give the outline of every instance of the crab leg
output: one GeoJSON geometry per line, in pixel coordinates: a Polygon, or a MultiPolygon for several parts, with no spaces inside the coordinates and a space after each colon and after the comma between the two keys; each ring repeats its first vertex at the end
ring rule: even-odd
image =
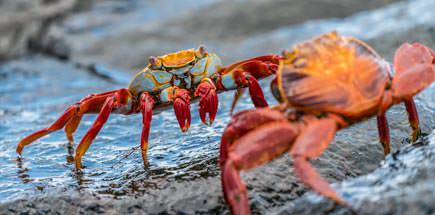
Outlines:
{"type": "Polygon", "coordinates": [[[71,118],[67,123],[65,126],[65,131],[67,138],[71,145],[74,142],[73,135],[77,128],[82,118],[82,115],[77,114],[71,118]]]}
{"type": "Polygon", "coordinates": [[[285,153],[285,152],[289,150],[293,141],[297,135],[297,128],[288,122],[272,122],[263,125],[241,137],[241,138],[235,141],[229,150],[227,162],[226,161],[222,171],[222,181],[224,192],[226,199],[231,207],[233,214],[249,214],[249,210],[248,199],[245,184],[241,181],[238,171],[247,170],[266,163],[285,153]]]}
{"type": "Polygon", "coordinates": [[[72,142],[72,135],[76,129],[80,121],[81,115],[88,113],[94,113],[100,110],[102,105],[106,98],[113,95],[117,91],[110,91],[99,94],[91,95],[84,98],[75,104],[69,107],[53,124],[46,128],[40,130],[29,135],[21,140],[17,145],[16,152],[21,155],[23,148],[27,145],[42,137],[47,135],[64,127],[69,141],[72,142]]]}
{"type": "Polygon", "coordinates": [[[248,86],[251,99],[255,106],[256,107],[264,107],[268,106],[266,100],[259,84],[258,79],[266,77],[275,74],[278,67],[279,61],[282,57],[277,55],[267,55],[250,59],[233,64],[228,67],[223,69],[219,72],[219,76],[216,82],[217,84],[218,91],[223,91],[235,89],[248,86]]]}
{"type": "Polygon", "coordinates": [[[243,94],[245,92],[246,88],[238,88],[240,89],[236,89],[236,92],[235,90],[234,95],[230,110],[230,115],[233,115],[233,113],[237,103],[243,94]]]}
{"type": "Polygon", "coordinates": [[[384,152],[384,156],[385,155],[389,154],[391,149],[390,144],[390,135],[389,131],[388,122],[384,111],[384,113],[383,113],[377,117],[377,124],[379,136],[380,141],[383,147],[384,152]]]}
{"type": "Polygon", "coordinates": [[[147,92],[145,92],[141,94],[140,99],[140,109],[142,113],[142,119],[143,125],[141,139],[141,146],[140,144],[142,159],[143,157],[144,166],[148,166],[147,153],[148,144],[148,140],[150,129],[150,125],[152,118],[152,110],[155,103],[155,101],[151,95],[147,92]]]}
{"type": "Polygon", "coordinates": [[[203,123],[207,125],[211,125],[215,119],[218,107],[218,97],[216,92],[216,88],[213,82],[208,78],[204,78],[201,82],[196,89],[194,95],[196,97],[200,96],[199,107],[199,114],[201,119],[203,123]],[[207,113],[209,118],[209,123],[207,123],[206,117],[207,113]]]}
{"type": "Polygon", "coordinates": [[[278,102],[283,103],[284,101],[281,96],[281,94],[279,90],[278,81],[276,77],[271,81],[270,86],[271,92],[275,98],[278,102]]]}
{"type": "Polygon", "coordinates": [[[337,129],[337,124],[335,120],[329,118],[325,118],[317,121],[310,122],[306,128],[302,132],[296,140],[291,150],[290,154],[292,155],[295,175],[306,185],[310,187],[315,191],[322,195],[327,197],[342,205],[347,205],[330,186],[326,180],[318,174],[309,162],[309,160],[315,159],[322,154],[334,137],[337,129]]]}
{"type": "Polygon", "coordinates": [[[419,119],[418,114],[414,100],[412,98],[408,100],[406,100],[404,101],[407,113],[408,113],[408,117],[412,130],[412,142],[414,142],[417,140],[421,133],[421,131],[419,127],[419,119]]]}
{"type": "Polygon", "coordinates": [[[86,152],[101,129],[107,120],[109,116],[113,109],[121,106],[126,105],[131,96],[131,95],[127,89],[121,89],[113,95],[106,98],[104,103],[96,119],[91,127],[84,136],[79,144],[76,149],[75,157],[75,161],[76,169],[81,169],[81,158],[86,152]]]}

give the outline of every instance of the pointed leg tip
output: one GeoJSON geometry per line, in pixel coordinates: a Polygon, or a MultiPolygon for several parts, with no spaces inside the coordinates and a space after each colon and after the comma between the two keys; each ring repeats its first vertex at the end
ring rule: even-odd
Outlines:
{"type": "Polygon", "coordinates": [[[344,207],[348,208],[352,208],[350,204],[337,195],[332,199],[332,200],[338,204],[344,207]]]}
{"type": "Polygon", "coordinates": [[[208,125],[207,118],[206,120],[205,113],[203,113],[200,109],[199,113],[200,111],[200,117],[201,121],[204,125],[208,125]]]}
{"type": "Polygon", "coordinates": [[[416,141],[420,138],[421,134],[421,129],[419,128],[414,130],[413,129],[412,136],[412,143],[416,143],[416,141]]]}
{"type": "Polygon", "coordinates": [[[75,156],[74,161],[75,159],[75,167],[76,171],[81,171],[82,170],[81,159],[80,157],[75,156]]]}
{"type": "Polygon", "coordinates": [[[210,118],[209,121],[209,125],[207,126],[212,126],[212,124],[213,124],[215,119],[214,118],[210,118]]]}
{"type": "Polygon", "coordinates": [[[213,122],[214,122],[214,118],[210,118],[206,119],[207,118],[201,118],[202,123],[207,126],[212,126],[213,122]]]}
{"type": "Polygon", "coordinates": [[[23,148],[23,146],[19,145],[18,145],[16,149],[16,153],[21,157],[23,148]]]}
{"type": "Polygon", "coordinates": [[[390,153],[390,149],[384,149],[384,157],[387,157],[390,153]]]}
{"type": "Polygon", "coordinates": [[[143,160],[143,164],[145,169],[149,168],[149,164],[148,160],[143,160]]]}
{"type": "Polygon", "coordinates": [[[186,125],[182,127],[181,126],[181,130],[183,133],[187,132],[190,126],[191,125],[186,125]]]}
{"type": "MultiPolygon", "coordinates": [[[[141,155],[144,163],[147,162],[147,149],[142,149],[141,151],[141,155]]],[[[145,142],[141,144],[141,146],[144,145],[144,146],[148,146],[148,142],[147,141],[143,141],[145,142]]]]}

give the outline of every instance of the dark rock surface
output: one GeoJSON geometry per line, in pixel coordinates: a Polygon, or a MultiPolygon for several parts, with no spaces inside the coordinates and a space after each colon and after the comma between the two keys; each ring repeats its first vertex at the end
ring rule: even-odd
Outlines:
{"type": "Polygon", "coordinates": [[[415,145],[408,145],[404,147],[399,151],[387,157],[377,169],[369,174],[335,184],[334,188],[341,194],[352,207],[352,209],[338,206],[322,197],[320,197],[312,193],[308,193],[300,198],[276,210],[276,214],[356,214],[435,214],[435,186],[433,186],[435,179],[435,137],[435,130],[431,135],[418,141],[415,145]]]}

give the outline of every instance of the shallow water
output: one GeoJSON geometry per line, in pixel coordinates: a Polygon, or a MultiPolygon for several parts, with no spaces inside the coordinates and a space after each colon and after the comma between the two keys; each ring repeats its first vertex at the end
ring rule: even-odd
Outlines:
{"type": "MultiPolygon", "coordinates": [[[[185,194],[191,198],[210,196],[209,202],[216,200],[218,206],[212,205],[211,208],[222,207],[222,196],[220,192],[217,162],[220,135],[230,119],[229,111],[232,92],[224,93],[219,96],[220,102],[218,114],[214,125],[210,127],[203,125],[198,116],[196,103],[191,106],[192,116],[192,125],[187,133],[181,133],[172,110],[167,110],[153,116],[148,154],[150,165],[149,169],[144,169],[138,148],[141,130],[141,116],[137,115],[130,116],[112,115],[83,158],[84,174],[76,174],[73,164],[67,161],[68,152],[67,141],[63,131],[56,132],[25,147],[22,159],[17,159],[15,148],[18,141],[25,136],[52,123],[63,111],[69,105],[89,94],[128,86],[124,74],[113,72],[109,75],[117,81],[108,81],[66,62],[35,56],[0,64],[0,162],[3,166],[0,170],[0,203],[54,192],[68,195],[76,191],[91,193],[99,197],[120,198],[137,197],[154,195],[162,199],[166,197],[171,200],[151,200],[158,202],[174,201],[180,204],[179,208],[195,207],[194,200],[181,201],[185,194]],[[175,189],[181,190],[177,195],[181,198],[172,197],[175,189]],[[198,192],[191,195],[187,192],[198,192]]],[[[336,140],[322,157],[314,162],[320,173],[333,182],[367,173],[376,168],[383,158],[382,151],[377,139],[376,121],[372,119],[366,122],[352,127],[338,133],[336,140]]],[[[257,211],[265,211],[269,207],[278,205],[300,196],[305,190],[291,174],[291,161],[287,155],[267,165],[243,175],[249,186],[251,202],[257,211]]],[[[289,35],[299,33],[318,34],[320,26],[343,29],[354,28],[352,20],[363,20],[357,16],[341,20],[330,20],[308,23],[287,28],[271,35],[289,35]]],[[[416,97],[423,132],[430,132],[435,124],[435,87],[433,86],[416,97]]],[[[407,143],[410,131],[403,106],[398,106],[388,112],[392,133],[393,148],[397,150],[402,143],[407,143]]],[[[75,137],[78,143],[95,118],[94,114],[84,117],[75,137]]],[[[254,37],[241,45],[246,52],[254,53],[265,48],[252,45],[255,41],[263,43],[264,37],[254,37]]],[[[240,102],[236,110],[252,108],[249,98],[245,95],[240,102]]],[[[384,12],[380,10],[369,14],[367,20],[372,20],[381,14],[387,14],[394,10],[387,6],[384,12]]],[[[368,26],[362,25],[355,36],[371,39],[380,35],[371,36],[363,30],[368,26]]],[[[268,81],[262,81],[267,97],[272,98],[269,92],[268,81]]],[[[424,1],[416,1],[415,8],[421,8],[424,1]]],[[[418,27],[421,21],[416,20],[414,24],[418,27]]],[[[270,105],[275,103],[274,99],[269,99],[270,105]]],[[[400,32],[407,29],[395,29],[400,32]]],[[[411,4],[409,11],[414,11],[411,4]]],[[[428,21],[424,19],[423,26],[428,21]]],[[[405,6],[397,5],[400,9],[405,6]]]]}

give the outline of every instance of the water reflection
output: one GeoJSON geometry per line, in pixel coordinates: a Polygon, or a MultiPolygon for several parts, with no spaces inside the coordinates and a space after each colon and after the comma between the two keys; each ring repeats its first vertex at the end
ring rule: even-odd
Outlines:
{"type": "Polygon", "coordinates": [[[66,159],[67,164],[73,164],[74,160],[74,143],[68,141],[67,145],[66,146],[67,150],[67,154],[66,159]]]}
{"type": "Polygon", "coordinates": [[[18,176],[21,180],[23,184],[25,184],[33,181],[30,177],[28,173],[29,169],[26,167],[24,167],[23,160],[19,155],[16,160],[17,166],[17,174],[18,176]]]}

